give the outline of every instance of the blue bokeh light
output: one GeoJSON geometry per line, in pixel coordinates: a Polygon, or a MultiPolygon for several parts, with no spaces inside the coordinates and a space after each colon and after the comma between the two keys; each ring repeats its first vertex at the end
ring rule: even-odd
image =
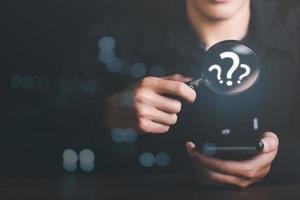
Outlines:
{"type": "Polygon", "coordinates": [[[128,143],[134,143],[137,139],[138,135],[137,137],[137,131],[136,133],[135,129],[131,128],[126,129],[123,133],[124,135],[124,141],[128,143]]]}
{"type": "Polygon", "coordinates": [[[123,131],[123,130],[119,128],[116,128],[112,130],[111,135],[112,140],[116,143],[120,143],[123,142],[124,138],[122,133],[123,131]]]}
{"type": "Polygon", "coordinates": [[[130,74],[135,78],[140,78],[144,76],[145,76],[146,72],[146,70],[147,70],[145,65],[141,63],[136,63],[132,65],[130,70],[130,74]]]}
{"type": "Polygon", "coordinates": [[[20,87],[22,83],[22,79],[20,75],[18,74],[16,74],[12,76],[10,80],[10,84],[12,88],[16,88],[14,89],[20,88],[20,87]]]}
{"type": "Polygon", "coordinates": [[[104,36],[106,37],[102,37],[98,42],[98,46],[101,51],[112,51],[116,46],[116,42],[114,38],[109,36],[104,36]]]}
{"type": "Polygon", "coordinates": [[[205,143],[202,148],[202,152],[204,155],[211,156],[215,154],[216,152],[216,145],[212,143],[205,143]]]}
{"type": "Polygon", "coordinates": [[[63,166],[64,170],[68,172],[72,172],[76,171],[77,167],[77,163],[70,163],[63,161],[63,166]]]}
{"type": "Polygon", "coordinates": [[[22,83],[21,83],[23,88],[28,90],[32,88],[33,86],[33,80],[32,76],[28,75],[24,75],[22,79],[22,83]]]}
{"type": "Polygon", "coordinates": [[[161,167],[165,167],[166,166],[170,163],[171,159],[168,153],[165,152],[161,152],[157,154],[156,157],[156,164],[161,167]]]}
{"type": "Polygon", "coordinates": [[[164,68],[162,66],[158,65],[155,65],[151,67],[149,71],[149,73],[151,76],[160,77],[165,76],[166,73],[164,68]]]}
{"type": "Polygon", "coordinates": [[[107,64],[111,62],[112,62],[112,61],[115,57],[115,52],[113,51],[101,51],[99,52],[97,57],[100,62],[103,63],[107,64]]]}
{"type": "Polygon", "coordinates": [[[85,82],[80,86],[82,86],[82,90],[87,94],[91,95],[95,93],[96,89],[96,84],[94,82],[88,81],[89,82],[85,82]]]}
{"type": "Polygon", "coordinates": [[[155,162],[155,157],[152,153],[146,152],[145,152],[141,154],[139,158],[139,160],[140,164],[144,167],[151,167],[155,162]]]}
{"type": "Polygon", "coordinates": [[[107,67],[108,71],[113,72],[117,72],[121,70],[123,66],[123,63],[121,59],[116,57],[112,60],[112,61],[107,64],[107,67]]]}

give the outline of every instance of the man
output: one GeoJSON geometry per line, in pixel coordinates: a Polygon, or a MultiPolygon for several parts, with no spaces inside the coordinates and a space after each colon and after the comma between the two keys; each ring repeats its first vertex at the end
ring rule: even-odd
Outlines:
{"type": "MultiPolygon", "coordinates": [[[[176,8],[171,7],[169,15],[163,10],[163,17],[152,10],[141,16],[133,15],[121,20],[110,19],[94,29],[91,36],[81,55],[78,68],[73,67],[66,69],[66,73],[71,74],[67,78],[80,78],[86,81],[93,81],[97,85],[95,95],[80,96],[81,104],[73,103],[78,107],[79,115],[89,116],[101,129],[97,134],[102,134],[102,143],[109,134],[107,130],[118,128],[133,128],[142,135],[141,149],[147,150],[147,146],[154,151],[153,146],[170,152],[173,161],[179,164],[179,169],[186,163],[180,150],[182,142],[186,141],[186,149],[198,178],[201,182],[232,185],[242,187],[246,187],[263,179],[269,172],[278,150],[279,138],[284,138],[291,135],[297,129],[291,123],[298,110],[294,104],[297,98],[296,78],[299,74],[298,67],[298,57],[297,22],[292,16],[282,11],[278,12],[276,5],[253,0],[181,0],[176,8]],[[188,87],[186,83],[192,79],[201,65],[205,51],[218,42],[229,39],[240,40],[255,50],[262,61],[262,67],[260,81],[250,90],[243,94],[233,97],[224,97],[213,94],[206,88],[202,86],[197,97],[195,91],[188,87]],[[221,129],[230,127],[232,134],[228,137],[222,136],[224,141],[235,140],[242,138],[260,137],[264,145],[263,151],[252,158],[240,161],[224,160],[206,156],[199,152],[198,146],[208,141],[214,141],[219,137],[221,129]],[[150,66],[160,65],[160,71],[166,74],[162,77],[151,76],[150,66]],[[253,119],[259,120],[259,129],[252,130],[251,125],[253,119]],[[117,60],[106,59],[109,51],[117,60]],[[121,61],[122,65],[116,65],[116,61],[121,61]],[[96,61],[97,53],[99,61],[96,61]]],[[[72,97],[72,101],[76,101],[77,96],[72,97]]]]}

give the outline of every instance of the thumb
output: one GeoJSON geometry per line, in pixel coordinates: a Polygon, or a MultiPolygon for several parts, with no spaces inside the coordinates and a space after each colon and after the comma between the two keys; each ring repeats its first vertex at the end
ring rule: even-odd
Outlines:
{"type": "Polygon", "coordinates": [[[188,141],[187,143],[186,141],[186,149],[189,154],[192,154],[195,148],[195,144],[192,142],[188,141]]]}
{"type": "Polygon", "coordinates": [[[260,140],[264,145],[264,147],[262,151],[263,153],[267,153],[277,150],[279,144],[279,140],[277,136],[275,136],[277,135],[271,132],[265,132],[262,136],[261,140],[260,140]]]}

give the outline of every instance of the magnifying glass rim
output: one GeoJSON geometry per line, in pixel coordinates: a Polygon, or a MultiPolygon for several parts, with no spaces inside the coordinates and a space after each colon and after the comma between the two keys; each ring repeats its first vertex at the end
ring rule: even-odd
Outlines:
{"type": "MultiPolygon", "coordinates": [[[[258,69],[262,68],[261,67],[261,62],[258,56],[252,49],[245,45],[242,41],[236,40],[226,40],[219,42],[215,44],[206,51],[206,54],[202,62],[201,66],[205,66],[204,65],[205,61],[207,60],[207,56],[209,53],[210,52],[217,48],[218,46],[223,45],[225,44],[223,43],[236,43],[237,45],[241,45],[245,47],[257,57],[258,65],[258,69]]],[[[202,67],[201,71],[201,78],[205,85],[213,92],[217,94],[222,95],[231,96],[238,95],[245,92],[253,87],[257,82],[260,76],[260,70],[258,70],[258,74],[255,81],[246,89],[239,92],[227,93],[218,92],[212,89],[211,88],[207,83],[207,82],[204,76],[203,67],[202,67]]]]}

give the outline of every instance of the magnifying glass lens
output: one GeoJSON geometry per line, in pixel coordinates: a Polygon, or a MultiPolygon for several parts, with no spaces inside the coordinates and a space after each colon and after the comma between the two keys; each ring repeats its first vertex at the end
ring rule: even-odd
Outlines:
{"type": "Polygon", "coordinates": [[[260,62],[258,57],[253,50],[238,41],[231,40],[227,40],[216,44],[208,50],[202,64],[202,71],[201,78],[194,80],[190,86],[195,87],[199,86],[200,82],[202,82],[214,92],[218,94],[225,95],[233,95],[238,94],[245,91],[251,87],[257,80],[259,76],[260,70],[260,62]]]}

